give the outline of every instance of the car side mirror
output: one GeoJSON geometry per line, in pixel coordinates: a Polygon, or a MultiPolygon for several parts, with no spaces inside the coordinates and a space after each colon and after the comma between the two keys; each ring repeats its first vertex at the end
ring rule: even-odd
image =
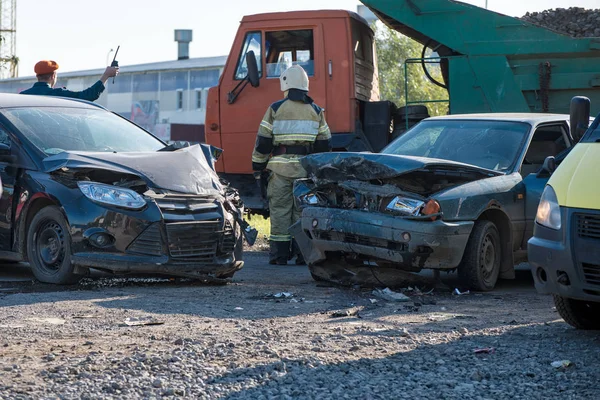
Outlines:
{"type": "Polygon", "coordinates": [[[252,87],[257,87],[260,85],[259,72],[255,54],[252,50],[247,52],[246,57],[247,69],[248,73],[247,78],[250,83],[252,87]]]}
{"type": "Polygon", "coordinates": [[[544,161],[544,162],[540,170],[537,174],[537,177],[549,177],[556,169],[556,161],[554,156],[548,156],[544,161]]]}

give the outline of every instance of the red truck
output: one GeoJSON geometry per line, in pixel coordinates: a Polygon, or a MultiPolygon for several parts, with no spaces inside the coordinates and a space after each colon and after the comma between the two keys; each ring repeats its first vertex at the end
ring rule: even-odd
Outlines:
{"type": "Polygon", "coordinates": [[[364,19],[357,14],[349,11],[324,10],[272,13],[245,16],[242,20],[218,85],[209,90],[206,119],[206,142],[225,150],[217,165],[219,173],[239,189],[247,207],[258,212],[264,205],[251,171],[251,156],[259,124],[269,105],[283,96],[278,79],[282,71],[293,64],[301,65],[308,73],[310,81],[310,94],[317,104],[326,110],[326,118],[333,134],[333,148],[338,150],[379,151],[390,141],[390,122],[398,111],[392,103],[379,100],[379,90],[376,57],[373,44],[374,34],[364,19]],[[248,67],[247,56],[251,50],[255,55],[258,74],[252,84],[247,86],[248,67]]]}

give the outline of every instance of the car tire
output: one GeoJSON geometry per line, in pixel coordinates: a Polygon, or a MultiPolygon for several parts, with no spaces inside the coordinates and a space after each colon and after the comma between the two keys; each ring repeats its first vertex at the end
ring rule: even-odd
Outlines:
{"type": "Polygon", "coordinates": [[[470,289],[478,291],[489,291],[494,289],[499,276],[502,252],[499,232],[494,223],[486,220],[476,221],[470,237],[466,247],[462,262],[458,268],[458,275],[461,283],[470,289]]]}
{"type": "Polygon", "coordinates": [[[71,239],[67,222],[60,209],[55,206],[48,206],[36,213],[28,227],[27,238],[27,257],[35,278],[41,282],[56,284],[72,284],[78,282],[83,276],[74,274],[74,267],[71,263],[71,239]]]}
{"type": "Polygon", "coordinates": [[[559,315],[570,325],[577,329],[586,330],[600,330],[600,303],[596,302],[591,302],[566,298],[560,296],[554,295],[554,302],[559,315]]]}

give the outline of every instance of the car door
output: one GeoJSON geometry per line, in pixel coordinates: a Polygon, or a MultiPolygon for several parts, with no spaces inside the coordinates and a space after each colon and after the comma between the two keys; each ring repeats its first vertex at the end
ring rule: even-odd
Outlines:
{"type": "Polygon", "coordinates": [[[556,156],[560,153],[568,148],[572,146],[572,140],[569,134],[569,129],[566,121],[538,125],[535,130],[524,157],[520,170],[525,188],[525,230],[521,248],[526,248],[527,242],[533,235],[533,228],[539,202],[543,191],[549,179],[549,176],[538,176],[537,174],[541,169],[547,156],[556,156]]]}
{"type": "Polygon", "coordinates": [[[0,178],[2,185],[2,193],[0,197],[0,252],[9,251],[12,249],[12,229],[11,229],[13,210],[13,198],[15,190],[16,176],[16,169],[10,159],[13,146],[12,141],[8,132],[4,127],[0,125],[0,178]]]}

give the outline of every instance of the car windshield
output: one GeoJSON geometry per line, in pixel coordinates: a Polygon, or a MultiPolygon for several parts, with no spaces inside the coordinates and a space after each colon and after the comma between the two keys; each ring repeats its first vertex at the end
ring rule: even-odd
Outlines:
{"type": "Polygon", "coordinates": [[[150,152],[159,150],[165,146],[162,142],[136,125],[112,113],[102,109],[98,109],[55,107],[28,107],[20,108],[5,109],[3,113],[22,133],[30,142],[48,156],[67,151],[102,152],[150,152]]]}
{"type": "Polygon", "coordinates": [[[530,129],[530,125],[518,122],[471,120],[431,120],[422,122],[388,145],[381,153],[388,154],[434,158],[464,163],[502,172],[509,172],[513,167],[530,129]]]}
{"type": "Polygon", "coordinates": [[[600,142],[600,115],[598,115],[594,121],[592,123],[581,140],[581,142],[586,143],[596,143],[600,142]]]}

